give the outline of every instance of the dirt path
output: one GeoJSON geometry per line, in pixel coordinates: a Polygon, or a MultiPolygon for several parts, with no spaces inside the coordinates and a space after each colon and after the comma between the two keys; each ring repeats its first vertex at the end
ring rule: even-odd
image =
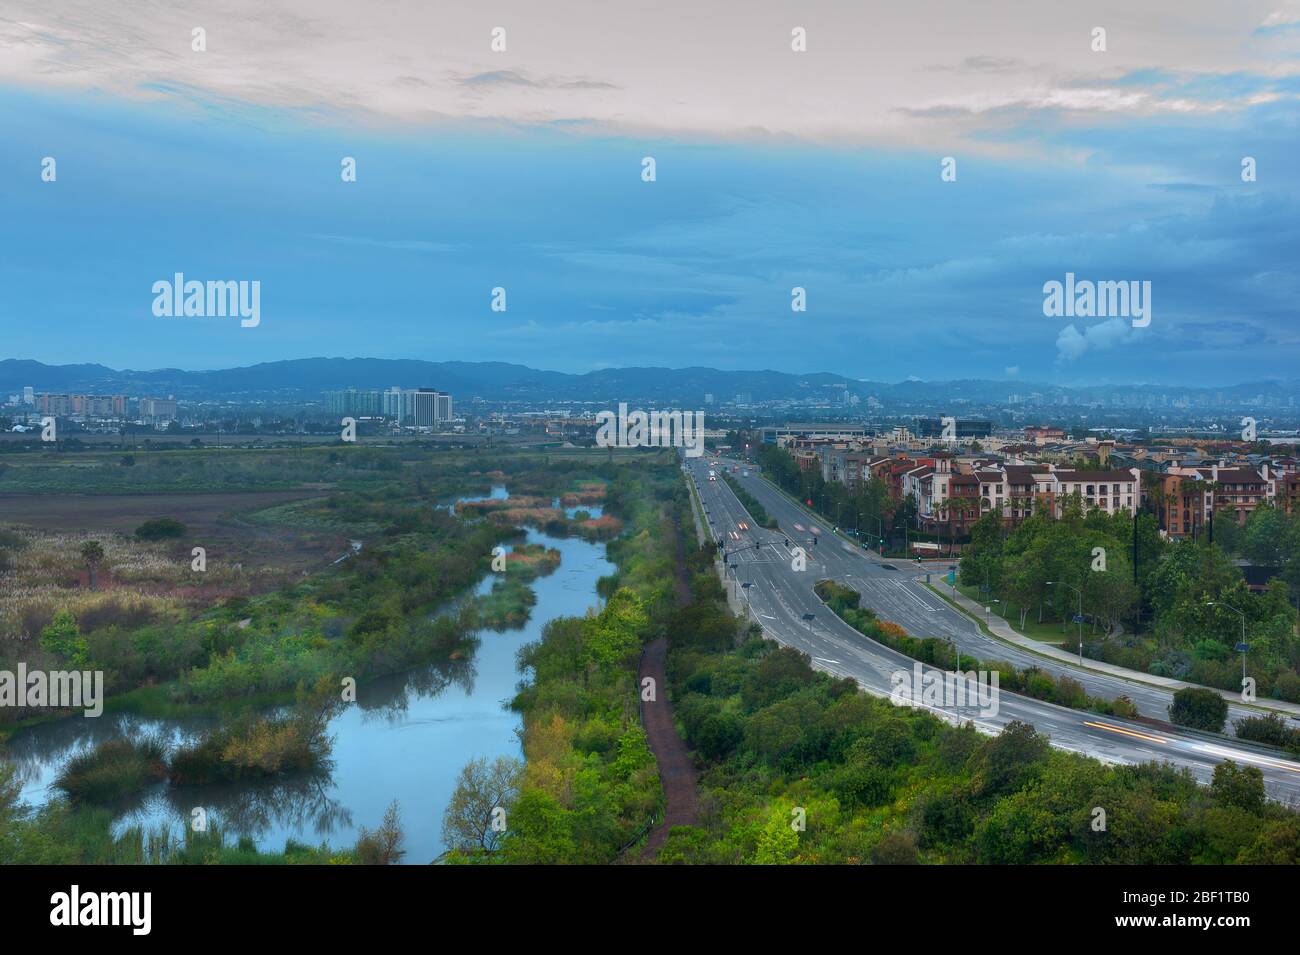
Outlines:
{"type": "MultiPolygon", "coordinates": [[[[661,781],[666,795],[666,808],[664,818],[650,833],[641,856],[641,861],[654,861],[672,826],[694,824],[697,819],[697,779],[692,759],[686,745],[677,732],[667,691],[666,660],[669,647],[666,636],[661,636],[645,648],[638,671],[638,686],[647,677],[653,678],[656,691],[656,702],[640,702],[641,719],[648,738],[649,747],[655,756],[661,781]]],[[[677,567],[675,589],[679,606],[690,602],[690,590],[686,575],[680,526],[677,530],[677,567]]]]}

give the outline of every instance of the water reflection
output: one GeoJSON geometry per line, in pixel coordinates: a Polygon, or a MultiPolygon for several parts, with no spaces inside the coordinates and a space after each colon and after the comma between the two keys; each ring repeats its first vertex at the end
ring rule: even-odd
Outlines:
{"type": "MultiPolygon", "coordinates": [[[[559,538],[529,529],[526,542],[560,550],[560,568],[532,583],[538,598],[526,625],[501,632],[481,631],[470,650],[459,657],[360,684],[357,701],[331,720],[333,771],[295,779],[178,788],[160,784],[114,809],[117,833],[136,825],[148,831],[164,826],[179,834],[195,807],[203,807],[228,836],[247,836],[264,850],[282,850],[287,839],[344,848],[353,845],[361,827],[377,828],[390,801],[398,800],[409,863],[425,864],[442,853],[441,817],[462,767],[473,757],[520,756],[519,716],[506,707],[521,683],[515,655],[523,644],[540,639],[543,626],[554,617],[581,615],[598,603],[595,581],[615,569],[604,557],[604,545],[575,538],[559,538]]],[[[96,719],[70,718],[15,733],[2,755],[17,764],[25,802],[38,805],[54,794],[51,785],[59,769],[73,755],[107,740],[157,734],[173,745],[189,742],[218,723],[212,716],[159,719],[108,713],[96,719]]],[[[495,579],[490,575],[475,588],[475,593],[488,593],[495,579]]],[[[597,517],[598,507],[581,507],[597,517]]]]}

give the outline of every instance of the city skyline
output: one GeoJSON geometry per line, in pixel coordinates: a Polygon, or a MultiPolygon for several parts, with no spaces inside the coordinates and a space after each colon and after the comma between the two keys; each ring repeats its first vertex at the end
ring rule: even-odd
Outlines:
{"type": "MultiPolygon", "coordinates": [[[[1130,382],[1123,385],[1094,384],[1072,385],[1027,378],[875,379],[840,376],[825,370],[782,371],[770,368],[722,369],[705,366],[680,367],[645,365],[604,368],[578,374],[517,363],[495,362],[432,362],[416,359],[387,359],[375,357],[316,356],[218,368],[113,368],[100,363],[51,364],[29,359],[0,359],[0,391],[86,392],[123,390],[122,380],[141,375],[152,380],[151,387],[175,388],[184,377],[260,372],[271,377],[274,369],[301,369],[313,383],[294,382],[278,385],[275,390],[298,391],[409,391],[426,386],[410,384],[413,378],[444,378],[452,368],[457,389],[483,395],[496,387],[517,385],[531,375],[545,376],[546,385],[580,384],[583,379],[610,374],[639,376],[660,372],[694,378],[686,387],[692,387],[704,376],[712,374],[731,376],[778,376],[777,387],[810,378],[820,389],[856,386],[885,389],[918,386],[1008,387],[1005,399],[1012,405],[1036,393],[1026,389],[1044,388],[1061,392],[1107,390],[1123,387],[1146,390],[1167,389],[1175,393],[1215,393],[1221,398],[1234,390],[1259,386],[1300,389],[1300,376],[1171,385],[1160,382],[1130,382]],[[36,387],[26,382],[52,378],[57,382],[49,387],[36,387]],[[478,370],[486,377],[465,381],[478,370]]],[[[729,399],[727,385],[743,386],[744,377],[721,380],[716,387],[705,384],[706,393],[729,399]]],[[[252,386],[252,391],[267,390],[260,379],[244,380],[244,387],[252,386]]],[[[224,386],[207,384],[194,392],[216,394],[224,386]]]]}

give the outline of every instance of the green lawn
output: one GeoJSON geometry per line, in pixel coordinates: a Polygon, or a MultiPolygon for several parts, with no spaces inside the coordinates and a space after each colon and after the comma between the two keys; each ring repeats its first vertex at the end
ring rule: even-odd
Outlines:
{"type": "MultiPolygon", "coordinates": [[[[1026,617],[1026,624],[1023,631],[1019,626],[1020,607],[1015,602],[1005,601],[994,605],[994,615],[1004,617],[1017,632],[1037,641],[1056,644],[1077,642],[1076,638],[1077,630],[1072,624],[1063,629],[1061,621],[1046,621],[1041,624],[1037,622],[1037,607],[1031,607],[1026,617]]],[[[981,607],[989,606],[988,602],[981,599],[978,586],[957,585],[958,592],[979,603],[981,607]]],[[[944,583],[941,588],[950,594],[951,589],[944,583]]]]}

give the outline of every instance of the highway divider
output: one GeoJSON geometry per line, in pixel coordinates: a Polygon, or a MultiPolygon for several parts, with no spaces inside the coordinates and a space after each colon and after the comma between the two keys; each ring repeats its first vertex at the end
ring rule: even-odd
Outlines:
{"type": "Polygon", "coordinates": [[[721,472],[723,478],[742,505],[758,525],[770,529],[778,529],[778,524],[774,517],[769,516],[761,504],[733,478],[726,471],[721,472]]]}

